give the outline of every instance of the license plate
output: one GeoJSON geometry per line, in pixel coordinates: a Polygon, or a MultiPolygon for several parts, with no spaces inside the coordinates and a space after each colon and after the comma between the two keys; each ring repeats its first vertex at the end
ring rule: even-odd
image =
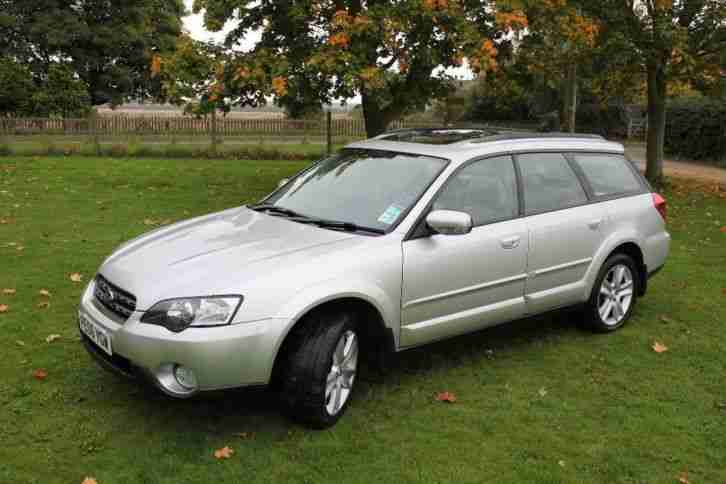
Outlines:
{"type": "Polygon", "coordinates": [[[82,315],[79,318],[79,324],[81,331],[108,355],[112,355],[111,339],[108,333],[98,325],[82,315]]]}

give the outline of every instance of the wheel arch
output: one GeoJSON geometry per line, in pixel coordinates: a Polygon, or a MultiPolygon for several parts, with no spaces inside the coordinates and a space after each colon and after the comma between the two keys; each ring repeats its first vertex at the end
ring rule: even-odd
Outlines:
{"type": "Polygon", "coordinates": [[[280,374],[284,358],[289,345],[296,332],[312,322],[315,314],[324,311],[351,311],[357,313],[364,323],[359,326],[361,330],[360,336],[362,345],[373,350],[368,354],[372,357],[380,357],[389,352],[395,352],[397,343],[393,326],[387,323],[386,310],[382,308],[380,303],[366,294],[355,292],[347,292],[328,296],[298,307],[295,316],[291,318],[285,329],[279,338],[272,357],[271,376],[273,382],[280,374]]]}
{"type": "Polygon", "coordinates": [[[582,296],[583,301],[588,300],[601,269],[606,260],[615,254],[620,253],[625,254],[631,257],[635,260],[638,272],[638,280],[637,295],[640,296],[644,295],[647,287],[647,268],[644,261],[643,245],[643,241],[639,238],[638,233],[633,230],[625,232],[614,233],[602,243],[595,256],[586,276],[585,292],[582,296]]]}
{"type": "Polygon", "coordinates": [[[644,262],[644,256],[641,248],[635,241],[626,241],[613,248],[605,259],[606,260],[616,254],[624,254],[629,256],[635,261],[638,272],[638,279],[637,295],[641,296],[645,294],[647,286],[648,273],[647,268],[644,262]]]}

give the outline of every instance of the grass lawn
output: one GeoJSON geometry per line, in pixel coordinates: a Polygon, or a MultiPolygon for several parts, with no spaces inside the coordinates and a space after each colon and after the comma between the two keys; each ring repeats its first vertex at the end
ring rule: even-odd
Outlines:
{"type": "Polygon", "coordinates": [[[173,401],[150,389],[117,379],[97,366],[83,350],[77,336],[76,305],[84,285],[70,281],[70,273],[81,272],[85,283],[118,243],[149,229],[152,222],[185,218],[259,199],[281,179],[304,167],[304,162],[264,161],[0,157],[0,288],[16,289],[15,295],[0,293],[0,303],[10,307],[0,318],[0,483],[80,483],[85,476],[94,476],[99,483],[274,482],[675,482],[684,471],[692,483],[726,482],[726,232],[726,200],[724,194],[680,181],[667,191],[673,247],[666,269],[653,280],[632,321],[615,335],[595,335],[576,328],[576,314],[564,313],[530,319],[400,354],[384,381],[361,381],[347,415],[331,430],[314,433],[279,417],[274,398],[262,392],[239,391],[187,401],[173,401]],[[227,445],[236,451],[230,460],[216,461],[212,452],[227,445]],[[452,404],[436,402],[435,392],[453,391],[459,400],[452,404]],[[656,340],[670,349],[660,354],[650,349],[656,340]],[[48,372],[44,381],[32,377],[37,368],[48,372]],[[51,292],[50,299],[38,294],[43,288],[51,292]],[[51,333],[62,337],[48,344],[51,333]]]}
{"type": "MultiPolygon", "coordinates": [[[[35,135],[33,136],[17,136],[0,138],[0,155],[16,157],[50,156],[107,156],[117,158],[222,158],[254,160],[256,156],[271,157],[268,159],[300,159],[322,157],[326,151],[326,143],[324,138],[319,136],[309,138],[271,135],[259,136],[251,135],[243,137],[221,137],[215,153],[211,153],[210,138],[203,136],[172,137],[168,135],[164,136],[105,136],[100,138],[98,147],[94,145],[91,136],[55,136],[35,135]]],[[[333,141],[333,150],[337,150],[355,139],[336,137],[333,141]]]]}

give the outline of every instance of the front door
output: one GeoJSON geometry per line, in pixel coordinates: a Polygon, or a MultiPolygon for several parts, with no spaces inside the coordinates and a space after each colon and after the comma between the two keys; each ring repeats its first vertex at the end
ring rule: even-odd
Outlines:
{"type": "Polygon", "coordinates": [[[506,156],[480,160],[468,164],[453,175],[434,201],[432,210],[445,209],[466,212],[472,216],[474,227],[470,233],[462,235],[428,235],[403,242],[403,273],[401,343],[402,347],[418,345],[521,317],[525,313],[524,294],[529,239],[526,223],[520,218],[515,171],[511,157],[506,156]]]}

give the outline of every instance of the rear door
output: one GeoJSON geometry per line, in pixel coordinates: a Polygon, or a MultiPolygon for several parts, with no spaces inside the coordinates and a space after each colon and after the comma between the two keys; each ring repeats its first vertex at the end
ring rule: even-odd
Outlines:
{"type": "Polygon", "coordinates": [[[585,276],[596,252],[603,239],[603,227],[606,222],[606,213],[602,204],[590,204],[585,187],[567,158],[561,153],[528,153],[515,156],[521,174],[524,208],[529,234],[529,254],[526,287],[527,313],[537,313],[582,301],[585,291],[585,276]]]}

